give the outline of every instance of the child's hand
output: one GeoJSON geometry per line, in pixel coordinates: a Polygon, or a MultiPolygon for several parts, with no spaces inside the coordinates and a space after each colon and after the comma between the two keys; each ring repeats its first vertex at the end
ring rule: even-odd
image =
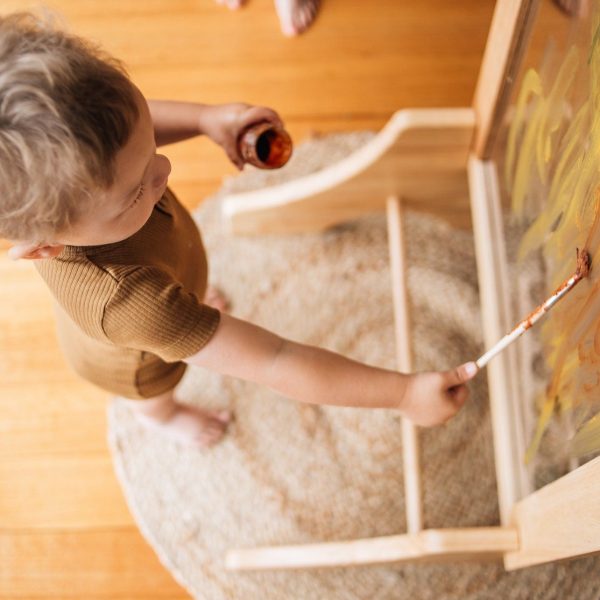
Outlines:
{"type": "Polygon", "coordinates": [[[284,126],[278,114],[270,108],[249,105],[242,103],[231,103],[222,105],[210,106],[208,111],[203,112],[200,126],[202,131],[223,148],[231,161],[240,169],[244,167],[244,162],[238,150],[237,142],[240,135],[245,129],[254,124],[267,121],[277,126],[284,126]]]}
{"type": "Polygon", "coordinates": [[[415,373],[409,377],[402,405],[402,411],[405,416],[416,424],[427,427],[442,424],[454,416],[467,400],[469,392],[465,382],[474,377],[478,370],[475,363],[466,363],[452,370],[443,372],[433,372],[415,373]]]}

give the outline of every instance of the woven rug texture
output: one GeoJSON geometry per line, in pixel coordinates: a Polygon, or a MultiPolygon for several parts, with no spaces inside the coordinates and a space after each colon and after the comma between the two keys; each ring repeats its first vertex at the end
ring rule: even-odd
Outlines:
{"type": "MultiPolygon", "coordinates": [[[[141,427],[124,404],[115,401],[109,408],[109,439],[116,468],[124,493],[141,531],[172,575],[196,598],[206,600],[429,600],[598,600],[600,596],[600,559],[591,557],[508,573],[496,562],[397,565],[254,573],[227,573],[222,563],[229,548],[348,540],[398,534],[405,531],[400,415],[392,411],[325,407],[299,404],[261,387],[196,368],[189,368],[177,391],[183,401],[205,407],[230,407],[236,418],[223,442],[205,452],[178,446],[141,427]]],[[[209,257],[211,283],[219,286],[231,300],[231,313],[294,340],[325,347],[364,362],[386,368],[395,367],[394,328],[386,228],[383,215],[364,218],[322,233],[251,238],[227,237],[220,219],[220,200],[227,192],[254,189],[309,173],[335,161],[371,139],[368,132],[313,138],[298,147],[290,164],[280,172],[247,171],[226,181],[217,195],[203,202],[196,214],[209,257]]],[[[406,230],[414,370],[445,369],[476,357],[483,351],[472,232],[456,230],[434,217],[408,212],[406,230]]],[[[441,427],[421,431],[423,490],[427,528],[490,526],[499,523],[485,373],[471,383],[471,400],[455,418],[441,427]]]]}

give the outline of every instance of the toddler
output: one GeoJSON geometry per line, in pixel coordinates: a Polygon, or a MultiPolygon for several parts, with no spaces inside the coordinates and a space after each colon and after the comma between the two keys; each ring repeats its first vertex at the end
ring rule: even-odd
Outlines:
{"type": "Polygon", "coordinates": [[[255,122],[268,121],[281,126],[280,117],[271,109],[240,104],[208,105],[184,102],[148,101],[127,76],[121,64],[84,40],[59,30],[27,13],[0,18],[0,236],[11,240],[10,258],[33,260],[55,299],[58,339],[70,366],[87,381],[128,400],[142,423],[191,445],[208,446],[220,440],[231,417],[227,411],[212,412],[180,404],[175,389],[189,364],[258,383],[297,401],[330,405],[394,409],[423,427],[443,423],[454,415],[468,398],[465,382],[477,372],[473,362],[449,371],[405,374],[362,364],[329,351],[291,341],[223,312],[223,299],[207,290],[207,262],[197,225],[167,186],[171,165],[156,147],[204,134],[221,146],[235,165],[243,167],[236,143],[239,133],[255,122]]]}

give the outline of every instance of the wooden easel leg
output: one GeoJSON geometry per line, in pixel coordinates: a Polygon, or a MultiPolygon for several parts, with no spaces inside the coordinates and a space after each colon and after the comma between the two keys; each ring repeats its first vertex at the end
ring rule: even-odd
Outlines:
{"type": "MultiPolygon", "coordinates": [[[[468,167],[472,214],[485,347],[489,348],[508,332],[514,324],[511,318],[509,285],[499,192],[494,164],[470,157],[468,167]]],[[[523,408],[517,379],[518,369],[518,360],[515,346],[508,348],[490,362],[487,368],[490,406],[492,423],[500,516],[502,525],[509,525],[512,510],[516,502],[533,491],[528,470],[523,463],[526,447],[522,413],[523,408]]]]}
{"type": "MultiPolygon", "coordinates": [[[[406,262],[402,206],[399,198],[391,195],[387,202],[388,243],[389,247],[395,321],[395,327],[398,369],[403,372],[412,372],[412,362],[410,346],[410,326],[408,296],[406,281],[408,266],[406,262]]],[[[410,420],[402,419],[402,433],[407,532],[416,533],[423,529],[423,518],[418,435],[417,427],[410,420]]]]}
{"type": "Polygon", "coordinates": [[[505,557],[505,566],[508,571],[542,563],[600,552],[600,456],[520,501],[515,508],[514,516],[520,539],[519,549],[508,553],[505,557]]]}

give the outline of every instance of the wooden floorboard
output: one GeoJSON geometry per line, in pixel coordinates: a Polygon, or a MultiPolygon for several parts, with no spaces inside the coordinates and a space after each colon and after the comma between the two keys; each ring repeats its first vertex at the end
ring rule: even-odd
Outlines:
{"type": "MultiPolygon", "coordinates": [[[[49,5],[62,13],[73,31],[92,38],[125,61],[134,80],[147,96],[209,102],[244,101],[271,105],[281,113],[297,143],[312,133],[380,128],[399,107],[470,106],[494,0],[423,0],[417,3],[394,0],[325,0],[317,23],[307,35],[293,41],[281,37],[271,0],[251,0],[245,9],[233,14],[209,0],[50,0],[49,5]]],[[[160,563],[135,526],[113,473],[106,442],[106,394],[72,375],[56,344],[50,295],[30,263],[9,261],[4,241],[0,245],[0,599],[178,599],[188,597],[160,563]]],[[[204,138],[163,149],[173,163],[172,187],[191,210],[220,187],[222,177],[237,172],[220,150],[204,138]]],[[[2,0],[0,13],[40,4],[37,0],[2,0]]]]}
{"type": "Polygon", "coordinates": [[[134,525],[120,528],[105,528],[100,530],[42,531],[32,530],[0,532],[0,587],[2,598],[19,599],[62,599],[90,600],[110,598],[115,600],[135,598],[150,600],[160,599],[177,600],[190,597],[174,581],[145,542],[134,525]]]}

